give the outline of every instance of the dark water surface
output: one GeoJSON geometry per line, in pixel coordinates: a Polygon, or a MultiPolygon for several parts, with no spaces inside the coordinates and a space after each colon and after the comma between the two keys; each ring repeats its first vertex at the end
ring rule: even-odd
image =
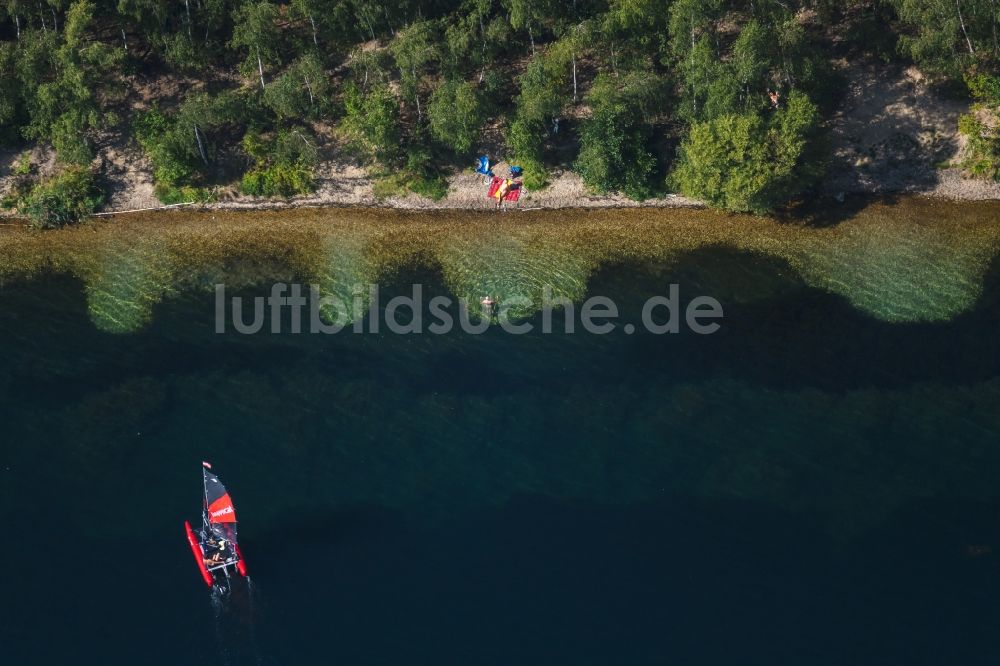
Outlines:
{"type": "MultiPolygon", "coordinates": [[[[976,306],[946,323],[887,323],[803,282],[777,261],[713,247],[693,252],[668,267],[653,263],[605,265],[588,283],[588,293],[612,296],[632,322],[642,302],[675,281],[685,295],[719,293],[727,315],[716,335],[504,335],[258,335],[214,334],[212,295],[182,292],[157,305],[147,327],[125,335],[102,332],[91,321],[82,283],[63,274],[16,281],[0,290],[0,504],[5,546],[1,551],[0,661],[5,664],[997,664],[1000,660],[1000,273],[995,262],[976,306]],[[211,460],[234,495],[253,586],[214,600],[200,581],[183,535],[182,520],[198,518],[201,459],[211,460]]],[[[396,274],[384,289],[401,293],[418,280],[432,293],[447,293],[435,268],[412,267],[396,274]]]]}

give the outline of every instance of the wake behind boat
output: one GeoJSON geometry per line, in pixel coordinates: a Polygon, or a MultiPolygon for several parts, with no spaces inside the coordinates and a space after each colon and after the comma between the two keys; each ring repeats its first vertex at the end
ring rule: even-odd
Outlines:
{"type": "Polygon", "coordinates": [[[208,586],[212,586],[217,580],[230,578],[230,567],[243,576],[247,577],[247,569],[237,540],[237,522],[235,510],[229,494],[217,476],[210,472],[212,465],[203,461],[203,523],[200,530],[194,530],[188,520],[184,523],[188,541],[203,579],[208,586]]]}

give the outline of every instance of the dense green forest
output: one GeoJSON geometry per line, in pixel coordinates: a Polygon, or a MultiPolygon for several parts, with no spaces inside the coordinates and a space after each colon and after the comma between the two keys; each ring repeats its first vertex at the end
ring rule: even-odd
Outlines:
{"type": "Polygon", "coordinates": [[[976,107],[961,121],[972,147],[966,170],[989,179],[1000,176],[1000,150],[995,113],[1000,101],[1000,0],[292,0],[286,3],[258,0],[0,0],[0,142],[15,149],[42,142],[55,148],[60,168],[44,181],[32,177],[27,157],[15,167],[24,177],[3,202],[51,225],[75,219],[101,205],[101,178],[90,165],[100,143],[115,129],[140,145],[153,167],[157,195],[164,203],[210,198],[214,184],[237,181],[243,193],[284,198],[313,189],[319,133],[368,166],[382,193],[407,189],[434,198],[446,194],[446,176],[486,150],[523,166],[528,189],[543,188],[552,168],[573,168],[595,193],[620,192],[637,199],[675,191],[733,211],[766,212],[799,198],[822,178],[826,158],[824,127],[844,86],[833,61],[860,58],[913,62],[950,94],[975,97],[976,107]],[[158,96],[152,82],[168,79],[179,83],[158,96]],[[134,103],[140,85],[154,90],[142,106],[134,103]]]}

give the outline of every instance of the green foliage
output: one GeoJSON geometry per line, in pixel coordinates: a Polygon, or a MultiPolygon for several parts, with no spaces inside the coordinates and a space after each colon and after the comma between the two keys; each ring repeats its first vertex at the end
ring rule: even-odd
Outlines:
{"type": "Polygon", "coordinates": [[[1000,15],[994,0],[888,0],[907,29],[899,38],[899,49],[928,73],[944,78],[960,79],[964,71],[973,64],[991,59],[995,62],[1000,55],[997,34],[1000,15]]]}
{"type": "Polygon", "coordinates": [[[30,121],[22,131],[27,138],[49,140],[56,149],[60,160],[72,164],[85,164],[93,157],[93,150],[89,136],[90,131],[104,126],[111,118],[101,110],[97,95],[101,88],[100,82],[117,69],[122,59],[122,52],[90,39],[89,34],[94,21],[95,5],[87,0],[80,0],[69,7],[61,35],[47,33],[39,38],[35,34],[29,45],[20,55],[19,69],[24,88],[30,121]]]}
{"type": "Polygon", "coordinates": [[[688,137],[682,142],[678,163],[670,178],[670,183],[686,195],[732,211],[764,213],[782,205],[816,181],[822,172],[814,152],[819,117],[816,107],[802,93],[792,93],[786,105],[767,120],[754,113],[726,115],[694,125],[688,137]]]}
{"type": "Polygon", "coordinates": [[[1000,76],[978,72],[969,74],[966,78],[966,83],[973,97],[980,102],[989,105],[996,106],[1000,106],[1000,76]]]}
{"type": "Polygon", "coordinates": [[[13,174],[17,176],[26,176],[31,173],[32,167],[29,150],[20,154],[16,163],[12,170],[13,174]]]}
{"type": "Polygon", "coordinates": [[[22,96],[22,86],[17,77],[18,57],[18,51],[14,43],[0,42],[0,145],[14,143],[19,134],[18,127],[23,124],[25,112],[22,96]]]}
{"type": "Polygon", "coordinates": [[[104,195],[95,183],[94,176],[90,170],[82,167],[70,166],[54,177],[38,184],[30,192],[17,206],[18,212],[28,217],[33,225],[40,228],[53,228],[74,222],[94,212],[103,201],[104,195]]]}
{"type": "Polygon", "coordinates": [[[447,182],[430,153],[418,143],[408,150],[406,165],[402,172],[409,190],[433,200],[438,200],[446,196],[448,187],[447,182]]]}
{"type": "Polygon", "coordinates": [[[466,153],[471,150],[478,137],[485,119],[484,108],[474,85],[468,82],[446,81],[435,90],[428,106],[428,115],[431,131],[436,139],[458,153],[466,153]]]}
{"type": "Polygon", "coordinates": [[[341,48],[355,35],[356,19],[350,15],[350,4],[336,0],[292,0],[289,6],[289,17],[300,20],[302,33],[305,37],[303,41],[305,48],[317,50],[328,55],[339,55],[341,48]]]}
{"type": "MultiPolygon", "coordinates": [[[[205,93],[197,93],[185,99],[175,114],[166,114],[156,108],[139,115],[132,126],[137,140],[152,163],[157,196],[165,202],[197,192],[204,186],[216,153],[214,136],[224,125],[241,123],[247,106],[239,97],[229,94],[221,94],[213,97],[205,93]]],[[[196,195],[196,200],[204,200],[205,194],[196,195]]]]}
{"type": "Polygon", "coordinates": [[[396,196],[403,196],[408,192],[413,192],[436,201],[446,196],[448,187],[447,182],[442,176],[428,176],[420,174],[415,174],[408,171],[401,171],[390,174],[382,175],[376,179],[373,185],[373,193],[377,199],[384,199],[396,196]]]}
{"type": "Polygon", "coordinates": [[[490,16],[493,9],[492,0],[466,0],[461,10],[452,15],[445,23],[440,60],[447,79],[463,79],[475,70],[482,80],[488,70],[495,70],[497,64],[501,62],[513,43],[511,25],[503,16],[490,16]]]}
{"type": "Polygon", "coordinates": [[[161,183],[157,183],[154,188],[154,192],[158,200],[167,205],[182,203],[207,203],[213,201],[215,197],[213,192],[207,188],[184,185],[178,186],[161,183]]]}
{"type": "Polygon", "coordinates": [[[241,189],[244,193],[256,196],[287,197],[312,192],[315,188],[313,169],[318,159],[317,150],[301,129],[280,131],[273,139],[266,140],[255,132],[250,132],[244,137],[242,144],[246,153],[255,160],[255,166],[244,175],[241,182],[241,189]]]}
{"type": "Polygon", "coordinates": [[[668,165],[658,162],[654,142],[680,141],[687,159],[674,170],[690,191],[704,189],[704,166],[722,159],[699,159],[725,145],[751,160],[719,202],[732,208],[765,209],[809,185],[819,164],[814,131],[800,142],[790,124],[802,98],[829,115],[840,94],[828,47],[833,39],[850,53],[875,51],[884,58],[909,57],[938,80],[962,80],[982,107],[962,123],[970,145],[968,173],[992,174],[993,119],[1000,95],[1000,0],[618,0],[179,0],[75,0],[5,0],[0,7],[6,27],[0,33],[0,141],[18,149],[23,138],[53,145],[61,163],[88,165],[107,126],[118,122],[108,110],[125,107],[125,80],[142,82],[141,99],[156,91],[163,68],[184,85],[185,98],[133,121],[139,143],[152,163],[157,194],[165,201],[207,198],[214,184],[231,181],[233,161],[240,137],[256,135],[259,142],[243,183],[244,190],[281,196],[311,188],[312,164],[278,156],[290,127],[308,133],[337,115],[338,136],[390,177],[379,181],[382,191],[396,187],[440,197],[447,173],[483,143],[524,167],[527,188],[544,187],[550,167],[573,165],[591,190],[647,197],[668,165]],[[779,161],[766,167],[753,161],[763,145],[768,158],[796,164],[790,173],[779,161]],[[245,79],[234,82],[226,73],[237,63],[245,79]],[[781,99],[772,109],[771,91],[781,99]]]}
{"type": "Polygon", "coordinates": [[[413,105],[418,116],[422,115],[421,96],[429,67],[438,57],[438,39],[433,21],[422,20],[413,23],[404,30],[397,33],[396,38],[389,44],[389,50],[395,60],[400,77],[403,100],[413,105]]]}
{"type": "Polygon", "coordinates": [[[961,116],[958,125],[959,131],[967,140],[958,166],[972,177],[990,180],[1000,180],[1000,77],[978,72],[967,77],[966,82],[977,102],[969,113],[961,116]]]}
{"type": "Polygon", "coordinates": [[[633,74],[623,80],[605,75],[597,78],[586,99],[592,110],[592,116],[584,124],[581,134],[580,152],[575,167],[589,189],[602,193],[621,191],[633,199],[646,199],[653,193],[652,176],[656,168],[656,161],[649,148],[652,131],[652,119],[663,88],[662,83],[651,75],[633,74]]]}
{"type": "Polygon", "coordinates": [[[310,53],[299,58],[281,75],[265,87],[264,102],[281,120],[301,118],[317,118],[329,107],[330,87],[328,78],[317,55],[310,53]]]}
{"type": "Polygon", "coordinates": [[[163,55],[166,62],[176,70],[184,72],[200,72],[205,66],[204,54],[199,50],[194,42],[184,33],[178,33],[165,36],[163,42],[163,55]]]}
{"type": "Polygon", "coordinates": [[[508,13],[511,26],[516,30],[527,32],[535,39],[542,37],[544,28],[553,16],[557,14],[559,8],[557,0],[501,0],[508,13]]]}
{"type": "Polygon", "coordinates": [[[353,84],[349,84],[344,91],[345,114],[343,128],[357,149],[383,163],[388,163],[398,155],[401,136],[399,121],[399,100],[387,85],[376,85],[365,93],[353,84]]]}
{"type": "Polygon", "coordinates": [[[277,25],[279,11],[277,6],[266,0],[241,4],[233,13],[234,27],[230,46],[245,52],[245,58],[241,65],[241,73],[248,78],[258,79],[263,90],[265,84],[265,71],[273,65],[281,65],[280,44],[280,35],[277,25]]]}
{"type": "Polygon", "coordinates": [[[545,144],[550,134],[550,129],[561,114],[564,107],[571,101],[570,72],[572,57],[572,45],[570,40],[564,39],[550,46],[548,50],[532,59],[520,80],[521,90],[516,102],[516,111],[507,135],[507,143],[513,151],[515,160],[525,167],[525,185],[532,189],[541,189],[547,182],[547,171],[544,165],[545,144]]]}
{"type": "Polygon", "coordinates": [[[437,201],[447,195],[448,183],[429,150],[425,146],[422,137],[418,136],[412,144],[407,147],[405,163],[395,166],[379,175],[374,184],[373,190],[376,197],[382,199],[394,196],[403,196],[409,191],[437,201]]]}
{"type": "MultiPolygon", "coordinates": [[[[973,177],[991,180],[1000,180],[1000,131],[997,126],[987,124],[978,117],[982,110],[960,116],[959,125],[959,132],[967,138],[964,154],[959,166],[973,177]]],[[[992,121],[1000,123],[1000,118],[994,116],[992,121]]]]}
{"type": "Polygon", "coordinates": [[[256,196],[273,197],[277,196],[286,198],[299,194],[306,194],[314,190],[315,186],[311,170],[298,164],[273,164],[268,166],[257,167],[247,172],[243,177],[241,183],[241,189],[243,193],[256,196]]]}
{"type": "Polygon", "coordinates": [[[155,108],[137,116],[133,128],[137,140],[152,163],[154,171],[154,180],[158,185],[171,186],[192,181],[199,171],[195,155],[190,151],[186,137],[181,136],[176,119],[163,114],[159,109],[155,108]]]}

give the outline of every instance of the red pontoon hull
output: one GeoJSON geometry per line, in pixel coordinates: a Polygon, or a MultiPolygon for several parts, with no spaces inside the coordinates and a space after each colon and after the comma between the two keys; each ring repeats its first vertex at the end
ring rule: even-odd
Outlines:
{"type": "MultiPolygon", "coordinates": [[[[193,530],[189,522],[185,520],[184,524],[187,538],[197,565],[204,581],[208,586],[212,586],[214,582],[214,578],[205,565],[203,552],[196,538],[193,530]]],[[[242,565],[242,561],[238,564],[242,565]]],[[[244,568],[241,573],[246,570],[244,568]]]]}
{"type": "Polygon", "coordinates": [[[237,570],[243,578],[248,576],[247,569],[240,547],[236,544],[235,549],[238,559],[236,566],[237,570]]]}

